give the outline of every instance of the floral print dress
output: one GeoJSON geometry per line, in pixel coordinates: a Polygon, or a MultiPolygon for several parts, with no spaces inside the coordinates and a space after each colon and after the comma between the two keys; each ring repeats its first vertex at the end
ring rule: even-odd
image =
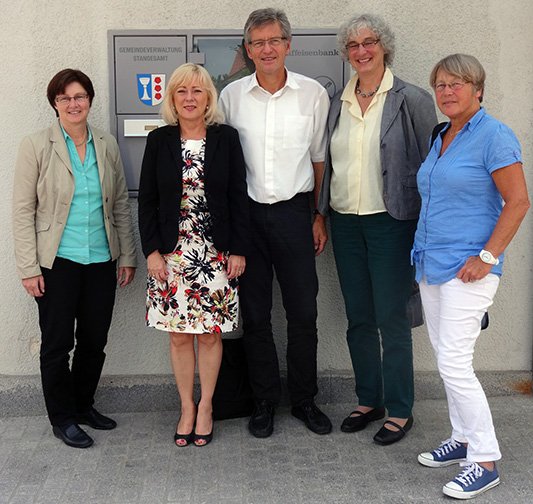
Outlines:
{"type": "Polygon", "coordinates": [[[204,166],[205,140],[182,140],[181,145],[184,163],[182,175],[183,190],[180,209],[178,239],[175,251],[163,256],[166,263],[168,277],[166,282],[161,282],[148,275],[146,320],[148,326],[170,332],[199,334],[229,332],[237,329],[238,321],[238,280],[228,280],[226,270],[228,255],[217,250],[212,242],[211,231],[211,221],[204,190],[204,166]]]}

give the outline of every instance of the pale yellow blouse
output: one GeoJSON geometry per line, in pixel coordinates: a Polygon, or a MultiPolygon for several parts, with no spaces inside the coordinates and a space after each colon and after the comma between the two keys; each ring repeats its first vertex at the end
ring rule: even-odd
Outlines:
{"type": "Polygon", "coordinates": [[[356,73],[347,84],[341,97],[342,105],[338,124],[332,135],[330,148],[332,164],[331,195],[330,204],[333,209],[341,213],[347,213],[363,215],[385,212],[386,208],[383,199],[383,182],[380,157],[380,133],[382,116],[387,92],[393,87],[393,73],[387,68],[379,88],[363,116],[355,94],[355,89],[358,77],[356,73]]]}

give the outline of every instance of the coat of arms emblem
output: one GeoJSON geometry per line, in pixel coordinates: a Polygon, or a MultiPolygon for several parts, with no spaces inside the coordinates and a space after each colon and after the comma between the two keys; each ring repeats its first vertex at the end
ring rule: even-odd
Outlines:
{"type": "Polygon", "coordinates": [[[165,74],[137,74],[137,86],[139,99],[145,104],[149,106],[155,106],[160,104],[163,100],[165,87],[165,74]]]}

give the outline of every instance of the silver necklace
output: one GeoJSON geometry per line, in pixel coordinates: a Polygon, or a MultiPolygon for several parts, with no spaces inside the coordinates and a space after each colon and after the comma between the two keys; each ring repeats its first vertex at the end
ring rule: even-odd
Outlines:
{"type": "Polygon", "coordinates": [[[359,81],[358,79],[355,90],[356,94],[357,94],[364,98],[371,97],[376,94],[376,93],[379,89],[380,85],[379,83],[375,90],[367,92],[362,91],[359,86],[359,81]]]}

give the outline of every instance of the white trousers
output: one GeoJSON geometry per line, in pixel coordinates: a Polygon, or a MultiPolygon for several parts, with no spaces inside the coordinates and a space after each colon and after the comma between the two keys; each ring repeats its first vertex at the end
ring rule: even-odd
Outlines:
{"type": "Polygon", "coordinates": [[[468,443],[467,462],[483,462],[499,460],[501,455],[495,433],[490,409],[484,392],[475,374],[473,367],[473,357],[475,344],[481,330],[480,326],[483,315],[492,302],[499,284],[499,276],[491,273],[481,280],[469,284],[455,278],[441,285],[428,285],[424,278],[419,285],[430,340],[434,350],[440,375],[443,380],[447,397],[452,432],[451,437],[459,442],[468,443]]]}

